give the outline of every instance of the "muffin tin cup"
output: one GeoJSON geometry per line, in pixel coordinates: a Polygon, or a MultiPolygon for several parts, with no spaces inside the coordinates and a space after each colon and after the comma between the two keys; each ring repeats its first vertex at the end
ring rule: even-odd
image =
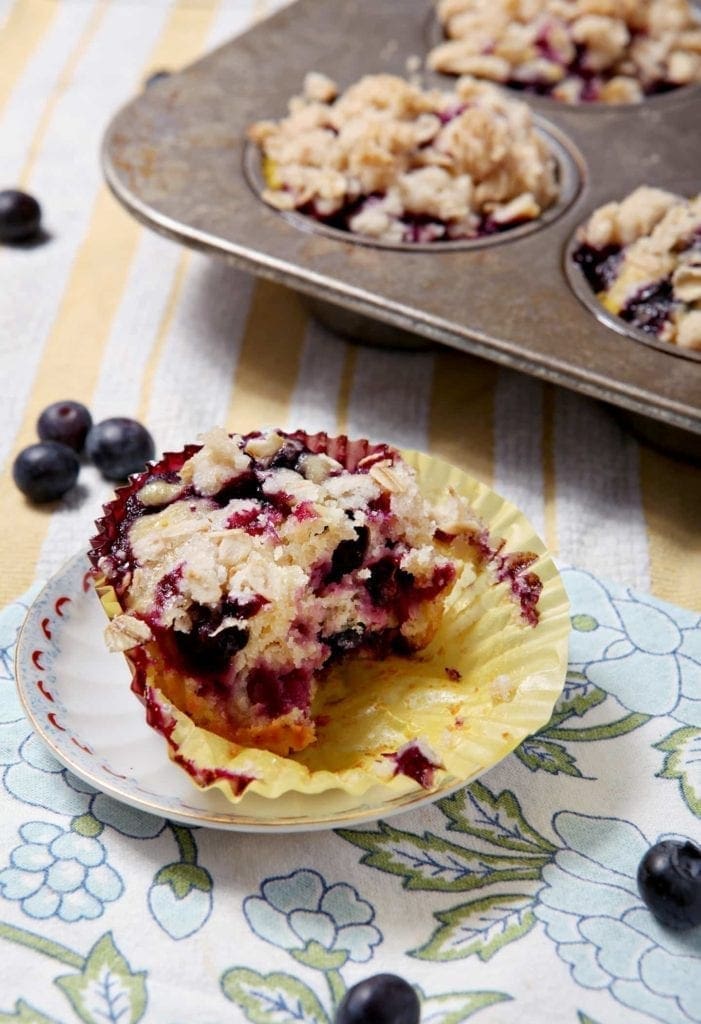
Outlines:
{"type": "MultiPolygon", "coordinates": [[[[313,217],[297,211],[274,211],[299,230],[314,233],[345,243],[349,242],[374,248],[410,252],[450,252],[480,249],[511,242],[545,228],[559,218],[574,202],[581,188],[581,169],[584,163],[581,155],[566,136],[544,118],[537,115],[533,117],[535,129],[548,147],[555,161],[559,196],[536,218],[492,234],[469,238],[423,243],[388,241],[332,227],[313,217]]],[[[258,147],[249,142],[245,145],[243,166],[245,176],[258,199],[263,203],[262,194],[266,186],[262,171],[262,163],[258,147]]]]}
{"type": "MultiPolygon", "coordinates": [[[[568,242],[565,252],[564,268],[567,279],[573,291],[579,300],[596,319],[608,327],[632,340],[659,350],[668,355],[701,363],[701,351],[688,349],[660,339],[654,334],[643,331],[607,310],[599,300],[573,257],[579,243],[577,236],[578,227],[568,242]]],[[[624,196],[617,197],[611,196],[612,200],[624,199],[624,196]]]]}
{"type": "MultiPolygon", "coordinates": [[[[557,151],[565,176],[564,202],[537,223],[501,233],[496,239],[384,247],[319,225],[298,214],[283,215],[260,200],[260,169],[257,152],[245,142],[248,125],[263,117],[280,115],[310,69],[331,74],[343,89],[366,73],[406,74],[408,56],[426,54],[426,0],[406,0],[399,20],[395,0],[358,0],[339,6],[316,0],[299,0],[187,69],[156,84],[116,115],[104,138],[103,163],[108,183],[129,211],[159,232],[300,291],[327,325],[374,343],[417,347],[411,336],[462,350],[577,391],[679,430],[701,435],[701,386],[693,358],[683,358],[670,346],[646,337],[623,337],[620,327],[576,290],[578,282],[567,269],[573,233],[597,207],[644,184],[686,194],[698,187],[699,146],[698,111],[701,86],[684,87],[632,105],[570,105],[508,89],[508,96],[527,102],[557,151]]],[[[424,82],[450,88],[452,78],[429,72],[424,82]]]]}

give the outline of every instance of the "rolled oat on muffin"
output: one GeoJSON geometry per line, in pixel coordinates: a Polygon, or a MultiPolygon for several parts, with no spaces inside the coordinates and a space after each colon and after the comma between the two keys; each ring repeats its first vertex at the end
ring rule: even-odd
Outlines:
{"type": "Polygon", "coordinates": [[[306,76],[303,94],[290,100],[288,116],[278,121],[260,121],[250,126],[249,137],[262,151],[267,188],[263,192],[264,200],[281,211],[299,211],[321,222],[362,236],[389,242],[419,243],[480,237],[535,219],[556,200],[558,190],[555,158],[535,128],[528,106],[505,97],[498,88],[470,77],[461,78],[452,90],[423,89],[391,74],[367,75],[340,94],[334,82],[314,71],[306,76]]]}

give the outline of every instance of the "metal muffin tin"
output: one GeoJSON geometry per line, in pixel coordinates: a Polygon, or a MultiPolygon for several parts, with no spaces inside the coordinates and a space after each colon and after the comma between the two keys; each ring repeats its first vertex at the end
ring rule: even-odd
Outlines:
{"type": "MultiPolygon", "coordinates": [[[[310,298],[314,312],[343,331],[410,344],[418,337],[445,344],[598,398],[673,429],[674,447],[683,452],[687,437],[695,451],[701,434],[701,365],[609,316],[582,288],[578,269],[566,267],[575,231],[596,207],[647,183],[689,196],[699,191],[701,86],[682,88],[630,106],[573,106],[518,93],[536,112],[539,128],[553,141],[565,193],[555,209],[534,228],[503,232],[493,242],[384,246],[356,242],[342,232],[322,228],[301,215],[282,215],[260,201],[257,155],[246,141],[246,127],[255,120],[281,117],[309,69],[327,73],[344,88],[366,73],[385,72],[405,75],[409,56],[424,57],[435,36],[435,20],[429,0],[346,0],[343,4],[312,0],[298,1],[184,70],[156,83],[116,114],[104,139],[103,166],[110,188],[131,213],[152,228],[191,247],[222,256],[253,273],[282,282],[310,298]]],[[[451,78],[426,73],[423,82],[450,88],[451,78]]]]}

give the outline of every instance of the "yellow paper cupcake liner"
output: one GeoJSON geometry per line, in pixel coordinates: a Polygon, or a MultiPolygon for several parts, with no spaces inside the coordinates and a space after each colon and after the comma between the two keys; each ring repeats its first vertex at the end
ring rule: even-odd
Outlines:
{"type": "MultiPolygon", "coordinates": [[[[468,565],[447,599],[443,621],[430,646],[409,658],[391,657],[381,661],[351,660],[335,668],[319,689],[313,710],[317,723],[316,743],[286,758],[263,750],[238,746],[196,725],[165,698],[152,671],[147,671],[145,693],[148,720],[167,736],[169,756],[189,772],[200,789],[216,788],[235,803],[251,792],[272,799],[290,791],[313,795],[336,788],[358,797],[380,784],[391,798],[419,789],[442,790],[473,779],[511,752],[525,737],[547,724],[565,681],[570,621],[567,594],[550,555],[523,514],[491,489],[450,464],[421,453],[405,451],[401,455],[415,469],[421,492],[434,501],[451,488],[467,499],[488,532],[490,547],[503,555],[531,551],[537,559],[527,568],[542,580],[535,625],[527,622],[507,580],[498,582],[494,561],[476,561],[474,573],[468,565]],[[407,749],[410,762],[416,753],[420,767],[427,757],[428,772],[424,777],[398,769],[397,753],[407,749]]],[[[101,580],[95,584],[106,614],[112,618],[122,610],[112,587],[101,580]]]]}

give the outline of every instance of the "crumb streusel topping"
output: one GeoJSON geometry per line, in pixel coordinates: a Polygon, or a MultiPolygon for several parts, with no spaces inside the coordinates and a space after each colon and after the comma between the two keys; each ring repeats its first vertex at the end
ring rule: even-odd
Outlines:
{"type": "Polygon", "coordinates": [[[701,80],[701,26],[688,0],[438,0],[438,16],[449,39],[432,50],[427,61],[432,69],[451,74],[470,74],[572,103],[585,102],[622,103],[640,102],[644,96],[701,80]]]}
{"type": "Polygon", "coordinates": [[[599,299],[607,309],[638,328],[663,340],[687,349],[701,350],[701,195],[688,199],[660,189],[642,186],[621,201],[608,203],[596,210],[578,233],[579,245],[574,255],[599,299]]]}
{"type": "Polygon", "coordinates": [[[250,126],[249,137],[262,149],[267,185],[262,198],[279,210],[298,210],[319,220],[360,235],[391,242],[421,242],[480,237],[537,218],[557,197],[556,163],[543,138],[535,131],[529,107],[506,97],[498,88],[470,77],[460,78],[453,90],[425,89],[388,74],[366,76],[340,94],[334,81],[314,71],[306,76],[302,95],[290,99],[288,116],[279,121],[260,121],[250,126]]]}

